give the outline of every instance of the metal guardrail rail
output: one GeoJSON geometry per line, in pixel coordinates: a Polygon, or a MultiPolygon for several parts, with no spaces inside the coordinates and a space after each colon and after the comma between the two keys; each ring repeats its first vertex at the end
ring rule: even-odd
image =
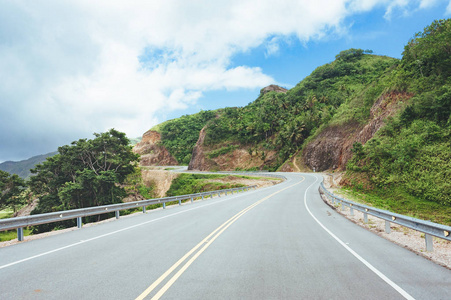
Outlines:
{"type": "Polygon", "coordinates": [[[120,211],[128,209],[138,208],[142,208],[144,214],[146,211],[146,207],[155,204],[163,204],[163,208],[165,208],[167,202],[173,202],[178,201],[180,206],[184,200],[191,200],[192,203],[195,198],[202,198],[202,200],[206,197],[213,198],[213,195],[217,195],[220,198],[223,193],[226,197],[228,193],[237,193],[241,191],[247,191],[251,189],[256,189],[256,185],[250,186],[206,192],[170,197],[152,199],[123,203],[100,206],[69,210],[19,217],[4,219],[0,220],[0,231],[15,229],[17,229],[18,240],[23,241],[24,239],[23,228],[30,226],[38,225],[73,219],[77,218],[77,227],[82,228],[82,217],[97,215],[114,212],[117,220],[120,216],[120,211]]]}
{"type": "Polygon", "coordinates": [[[426,251],[433,251],[433,243],[432,236],[451,241],[451,227],[433,222],[422,220],[388,211],[375,208],[344,199],[335,195],[326,189],[322,182],[319,187],[319,192],[323,194],[335,204],[336,203],[341,204],[341,209],[344,210],[347,206],[350,210],[350,214],[354,216],[354,208],[364,214],[364,222],[368,224],[368,214],[376,217],[385,220],[385,232],[390,234],[390,223],[394,223],[421,232],[425,233],[426,251]]]}

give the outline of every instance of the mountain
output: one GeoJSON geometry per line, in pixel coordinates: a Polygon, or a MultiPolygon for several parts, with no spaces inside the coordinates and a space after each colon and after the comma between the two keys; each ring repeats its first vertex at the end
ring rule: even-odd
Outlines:
{"type": "Polygon", "coordinates": [[[30,169],[34,168],[38,164],[43,162],[49,157],[56,155],[59,152],[52,152],[46,154],[35,156],[25,160],[19,161],[7,161],[0,164],[0,170],[5,171],[12,174],[16,174],[22,178],[27,179],[31,174],[30,169]]]}
{"type": "Polygon", "coordinates": [[[406,45],[401,59],[373,55],[371,50],[351,49],[340,52],[334,61],[319,67],[290,90],[272,86],[262,89],[256,100],[243,107],[232,107],[186,116],[160,124],[155,129],[161,133],[160,143],[182,164],[189,164],[189,169],[204,170],[257,170],[262,169],[288,171],[308,170],[321,171],[347,171],[342,183],[369,191],[389,191],[395,188],[407,197],[420,197],[440,204],[451,205],[451,117],[451,19],[434,21],[421,32],[416,34],[406,45]]]}

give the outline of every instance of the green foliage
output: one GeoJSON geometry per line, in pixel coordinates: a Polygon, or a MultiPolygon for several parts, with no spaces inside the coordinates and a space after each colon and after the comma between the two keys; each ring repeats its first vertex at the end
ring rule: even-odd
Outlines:
{"type": "Polygon", "coordinates": [[[348,176],[359,178],[364,175],[365,181],[369,183],[365,190],[369,190],[378,195],[383,194],[387,190],[403,190],[401,199],[413,198],[419,201],[428,201],[447,207],[451,207],[451,170],[451,83],[449,78],[451,67],[451,19],[435,21],[422,32],[415,35],[405,48],[401,63],[392,73],[387,87],[392,90],[400,87],[414,94],[405,108],[397,117],[390,119],[377,135],[363,146],[354,145],[354,156],[348,164],[348,176]]]}
{"type": "MultiPolygon", "coordinates": [[[[0,232],[0,242],[13,240],[16,239],[17,239],[17,230],[7,230],[9,231],[4,231],[0,232]]],[[[24,235],[24,236],[28,236],[28,235],[32,234],[32,231],[30,229],[26,228],[23,229],[24,235]]]]}
{"type": "Polygon", "coordinates": [[[417,78],[430,77],[425,81],[429,87],[439,85],[449,80],[451,72],[451,18],[444,20],[437,20],[425,28],[423,32],[417,33],[404,48],[402,63],[409,75],[417,78]]]}
{"type": "Polygon", "coordinates": [[[236,145],[229,145],[225,147],[224,147],[214,150],[211,151],[207,153],[207,156],[211,159],[219,156],[222,155],[226,154],[238,148],[240,146],[236,145]]]}
{"type": "Polygon", "coordinates": [[[209,191],[231,188],[240,187],[244,185],[238,184],[223,183],[217,182],[212,182],[208,180],[214,179],[223,178],[227,177],[227,175],[216,175],[194,174],[180,174],[177,178],[173,180],[170,188],[166,194],[168,196],[173,196],[204,192],[209,191]]]}
{"type": "MultiPolygon", "coordinates": [[[[335,57],[337,60],[341,60],[348,61],[358,58],[364,54],[362,53],[366,52],[362,49],[356,49],[352,48],[347,50],[342,51],[335,57]]],[[[370,49],[368,52],[372,52],[370,49]]]]}
{"type": "Polygon", "coordinates": [[[152,185],[147,187],[143,180],[140,167],[136,166],[134,172],[129,174],[126,178],[123,185],[125,190],[127,194],[138,194],[147,199],[155,198],[156,196],[155,191],[155,187],[152,185]]]}
{"type": "Polygon", "coordinates": [[[155,129],[161,133],[162,143],[166,148],[176,159],[181,165],[188,165],[191,159],[191,154],[196,143],[199,137],[199,133],[200,131],[210,119],[214,118],[216,114],[212,111],[202,111],[196,114],[183,116],[177,119],[171,120],[161,124],[155,129]]]}
{"type": "MultiPolygon", "coordinates": [[[[31,212],[33,214],[103,205],[121,202],[126,193],[124,189],[120,186],[125,180],[128,175],[134,172],[135,168],[133,163],[139,158],[132,152],[125,134],[112,129],[108,132],[99,134],[95,133],[95,139],[91,140],[83,139],[74,142],[70,145],[63,146],[58,148],[59,154],[49,158],[43,163],[38,165],[31,172],[37,175],[30,177],[30,188],[36,194],[40,195],[39,205],[31,212]]],[[[52,228],[56,225],[51,224],[40,227],[52,228]]],[[[55,226],[62,226],[69,223],[62,223],[55,226]]]]}
{"type": "Polygon", "coordinates": [[[410,194],[410,193],[399,187],[389,187],[385,189],[368,190],[363,189],[361,185],[354,183],[352,187],[341,190],[345,193],[345,197],[354,201],[382,209],[424,220],[430,220],[437,223],[451,226],[451,207],[447,207],[440,204],[428,201],[410,194]]]}
{"type": "Polygon", "coordinates": [[[341,52],[338,56],[336,61],[317,68],[312,74],[286,93],[269,92],[262,94],[253,102],[243,108],[226,108],[218,111],[219,117],[211,120],[206,130],[205,144],[212,147],[219,144],[236,143],[247,146],[250,152],[254,149],[263,148],[270,150],[276,150],[279,154],[279,160],[269,162],[266,168],[274,170],[293,154],[298,151],[308,137],[315,133],[322,124],[326,124],[334,118],[336,122],[358,122],[363,123],[368,120],[371,107],[385,87],[382,81],[379,85],[378,80],[394,66],[399,61],[391,58],[363,54],[371,50],[351,49],[341,52]],[[339,112],[338,118],[333,117],[339,112]]]}
{"type": "Polygon", "coordinates": [[[16,212],[16,207],[21,205],[25,202],[26,198],[21,194],[25,187],[25,181],[16,174],[10,174],[6,172],[0,170],[0,210],[8,208],[12,208],[16,212]]]}

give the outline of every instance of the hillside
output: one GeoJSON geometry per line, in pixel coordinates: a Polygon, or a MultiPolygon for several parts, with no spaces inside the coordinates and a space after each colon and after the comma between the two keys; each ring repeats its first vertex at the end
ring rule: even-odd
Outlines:
{"type": "Polygon", "coordinates": [[[262,89],[257,99],[245,107],[220,109],[214,112],[204,112],[163,123],[157,129],[161,131],[161,144],[182,163],[190,162],[189,168],[199,170],[253,170],[260,169],[288,171],[307,170],[324,171],[347,170],[342,183],[369,191],[397,189],[402,200],[409,197],[421,197],[427,200],[447,205],[451,204],[450,162],[451,94],[450,76],[451,68],[451,20],[436,21],[407,42],[401,60],[383,56],[373,55],[371,50],[351,49],[340,52],[333,62],[319,67],[289,91],[273,86],[262,89]]]}
{"type": "Polygon", "coordinates": [[[16,174],[20,177],[26,179],[31,175],[30,169],[34,168],[38,164],[43,162],[49,157],[54,156],[58,152],[52,152],[46,154],[35,156],[25,160],[19,161],[7,161],[0,164],[0,170],[7,172],[11,174],[16,174]]]}

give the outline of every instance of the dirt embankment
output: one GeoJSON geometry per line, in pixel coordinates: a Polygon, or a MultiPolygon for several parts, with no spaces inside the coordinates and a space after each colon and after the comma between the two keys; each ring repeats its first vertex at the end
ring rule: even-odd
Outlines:
{"type": "Polygon", "coordinates": [[[173,180],[179,176],[179,174],[172,172],[163,170],[143,169],[141,171],[142,177],[144,184],[148,187],[154,187],[154,194],[158,197],[165,197],[166,193],[169,189],[171,185],[173,180]]]}
{"type": "Polygon", "coordinates": [[[231,175],[226,177],[217,179],[211,179],[207,181],[210,182],[228,183],[233,184],[241,184],[247,186],[257,185],[257,188],[260,188],[270,186],[277,184],[281,182],[281,180],[272,178],[264,178],[254,179],[244,178],[233,176],[232,177],[231,175]]]}
{"type": "Polygon", "coordinates": [[[133,153],[134,152],[141,155],[140,161],[140,165],[143,166],[164,165],[167,166],[178,165],[177,161],[161,143],[161,135],[155,131],[149,130],[143,134],[141,142],[137,143],[133,149],[133,153]]]}
{"type": "Polygon", "coordinates": [[[358,123],[352,122],[337,126],[331,126],[322,131],[318,136],[305,147],[303,153],[303,164],[315,171],[334,170],[344,170],[347,162],[351,158],[352,154],[351,150],[355,141],[364,144],[373,137],[380,128],[384,125],[387,118],[396,114],[406,101],[414,95],[410,94],[392,91],[394,92],[384,94],[378,98],[372,107],[370,113],[370,120],[365,126],[358,123]]]}
{"type": "Polygon", "coordinates": [[[236,145],[227,143],[210,146],[205,145],[206,127],[204,127],[201,131],[197,142],[193,150],[192,158],[189,165],[188,170],[192,170],[207,171],[211,170],[222,171],[226,171],[256,169],[261,169],[266,165],[270,164],[277,159],[277,152],[260,149],[255,149],[249,150],[238,144],[236,145]],[[222,148],[223,149],[229,147],[230,151],[226,151],[225,153],[218,155],[210,155],[215,151],[222,148]]]}

